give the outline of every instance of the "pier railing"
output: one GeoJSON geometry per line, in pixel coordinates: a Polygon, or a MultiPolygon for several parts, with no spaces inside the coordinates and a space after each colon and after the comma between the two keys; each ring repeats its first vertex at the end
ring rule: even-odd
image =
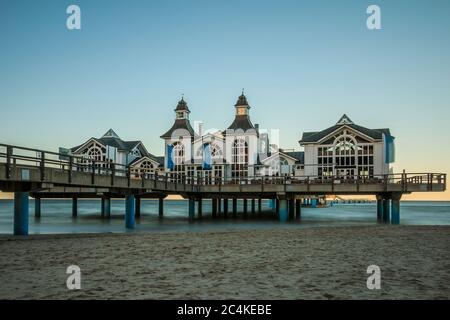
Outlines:
{"type": "Polygon", "coordinates": [[[138,180],[145,181],[161,182],[167,187],[170,182],[176,191],[178,185],[209,186],[237,185],[242,186],[263,185],[330,185],[334,186],[369,185],[396,185],[400,191],[407,191],[408,186],[415,185],[425,186],[426,190],[417,189],[417,191],[443,191],[446,187],[446,173],[400,173],[381,175],[352,175],[340,176],[332,175],[324,177],[302,175],[263,176],[215,177],[207,176],[199,170],[197,175],[187,175],[183,173],[169,172],[161,173],[155,170],[134,170],[130,167],[107,160],[102,160],[74,155],[69,155],[60,153],[4,144],[0,144],[0,163],[5,166],[4,180],[12,180],[12,171],[17,168],[30,168],[39,170],[40,181],[47,181],[46,175],[49,169],[67,173],[67,184],[71,185],[73,175],[78,172],[91,175],[91,185],[95,185],[96,177],[110,177],[110,186],[114,186],[114,182],[117,177],[128,179],[128,187],[132,181],[138,180]]]}

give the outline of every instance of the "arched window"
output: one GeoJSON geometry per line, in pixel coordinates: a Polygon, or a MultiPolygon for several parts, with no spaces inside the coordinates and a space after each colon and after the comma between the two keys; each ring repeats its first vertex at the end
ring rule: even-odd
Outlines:
{"type": "Polygon", "coordinates": [[[243,139],[238,138],[233,142],[232,149],[232,178],[247,177],[248,175],[248,146],[247,142],[243,139]]]}
{"type": "Polygon", "coordinates": [[[94,161],[102,161],[102,151],[99,147],[95,146],[94,146],[90,148],[87,153],[87,158],[94,161]]]}
{"type": "MultiPolygon", "coordinates": [[[[221,159],[223,155],[222,149],[215,143],[211,143],[210,146],[211,153],[211,157],[215,159],[221,159]]],[[[197,149],[196,156],[198,158],[202,158],[203,156],[203,146],[202,146],[197,149]]]]}
{"type": "Polygon", "coordinates": [[[147,160],[145,160],[141,162],[139,166],[134,168],[133,171],[135,175],[135,177],[140,177],[144,174],[147,174],[157,171],[153,164],[149,161],[147,160]]]}
{"type": "Polygon", "coordinates": [[[185,155],[185,150],[184,145],[180,142],[175,142],[173,145],[173,161],[176,166],[178,165],[182,165],[184,161],[185,155]]]}

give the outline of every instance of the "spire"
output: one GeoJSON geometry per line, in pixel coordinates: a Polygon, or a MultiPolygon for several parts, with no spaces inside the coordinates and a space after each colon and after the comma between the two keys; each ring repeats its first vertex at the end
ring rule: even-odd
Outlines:
{"type": "Polygon", "coordinates": [[[102,137],[103,138],[116,138],[120,139],[120,137],[115,133],[113,129],[109,129],[102,137]]]}
{"type": "Polygon", "coordinates": [[[237,101],[235,105],[236,107],[241,106],[249,106],[247,100],[246,96],[244,94],[244,89],[242,89],[242,94],[239,96],[237,101]]]}
{"type": "Polygon", "coordinates": [[[345,114],[339,119],[339,121],[335,124],[338,125],[353,124],[352,120],[345,114]]]}
{"type": "Polygon", "coordinates": [[[190,112],[187,104],[185,100],[184,99],[184,94],[182,94],[182,98],[181,99],[178,103],[176,108],[175,111],[185,111],[190,112]]]}

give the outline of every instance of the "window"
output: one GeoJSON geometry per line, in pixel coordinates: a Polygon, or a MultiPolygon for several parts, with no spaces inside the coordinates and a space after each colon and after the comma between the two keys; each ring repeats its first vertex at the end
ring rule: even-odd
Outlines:
{"type": "Polygon", "coordinates": [[[354,134],[347,130],[343,130],[340,134],[336,136],[332,144],[330,140],[328,145],[323,145],[318,148],[318,157],[317,161],[319,178],[325,178],[329,176],[338,175],[345,172],[353,177],[353,175],[366,176],[373,176],[374,155],[373,154],[373,145],[366,141],[360,139],[354,134]]]}
{"type": "Polygon", "coordinates": [[[232,178],[240,178],[248,176],[248,146],[247,142],[243,139],[236,139],[233,144],[232,149],[232,159],[231,172],[232,178]]]}

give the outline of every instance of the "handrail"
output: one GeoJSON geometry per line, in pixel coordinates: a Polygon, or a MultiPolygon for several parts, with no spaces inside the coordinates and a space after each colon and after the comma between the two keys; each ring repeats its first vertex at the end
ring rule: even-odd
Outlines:
{"type": "Polygon", "coordinates": [[[76,155],[70,155],[24,147],[5,144],[0,144],[0,164],[4,158],[7,168],[7,179],[9,179],[12,166],[40,167],[41,173],[41,180],[45,181],[45,168],[58,169],[69,172],[69,178],[71,182],[73,171],[84,172],[92,174],[92,185],[96,175],[111,175],[111,185],[114,185],[114,176],[120,176],[127,177],[129,186],[132,179],[138,179],[164,182],[165,188],[170,183],[175,183],[175,189],[179,190],[176,184],[185,185],[220,185],[254,185],[277,184],[281,185],[298,184],[353,184],[377,183],[381,184],[400,183],[404,189],[409,184],[429,184],[432,189],[433,184],[446,185],[446,173],[398,173],[382,175],[370,175],[363,176],[357,175],[344,177],[333,175],[325,177],[316,175],[310,175],[296,176],[291,174],[278,176],[258,175],[241,177],[217,177],[205,176],[203,171],[196,175],[174,172],[166,172],[163,176],[156,171],[143,169],[138,172],[133,172],[129,166],[109,161],[99,161],[76,155]],[[15,150],[35,153],[35,156],[14,153],[15,150]],[[6,148],[6,152],[1,152],[1,148],[6,148]]]}

